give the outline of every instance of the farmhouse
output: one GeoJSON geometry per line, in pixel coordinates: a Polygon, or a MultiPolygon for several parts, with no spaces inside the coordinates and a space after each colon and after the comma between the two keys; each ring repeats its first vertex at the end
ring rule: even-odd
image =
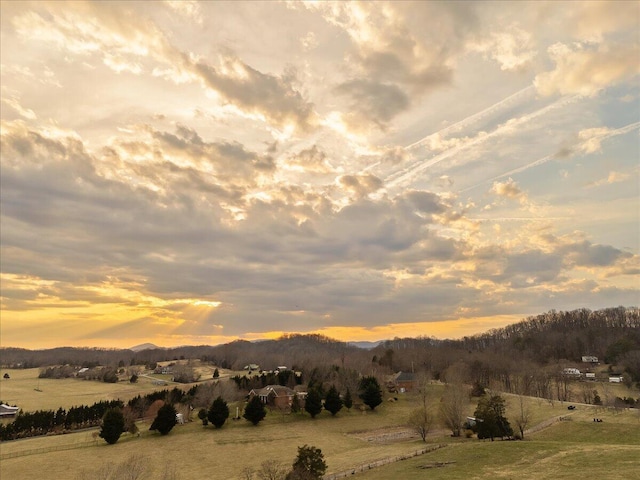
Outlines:
{"type": "Polygon", "coordinates": [[[255,395],[259,397],[263,404],[267,405],[273,408],[285,409],[290,408],[293,402],[293,398],[297,395],[300,399],[304,399],[304,394],[295,392],[295,391],[287,387],[279,385],[269,385],[261,389],[257,390],[254,389],[250,391],[249,398],[253,398],[255,395]]]}
{"type": "Polygon", "coordinates": [[[415,373],[408,372],[404,372],[400,371],[391,380],[388,385],[388,390],[401,393],[408,392],[414,390],[416,385],[416,377],[415,373]]]}
{"type": "Polygon", "coordinates": [[[609,383],[621,383],[623,382],[623,378],[622,375],[613,374],[609,376],[609,383]]]}
{"type": "Polygon", "coordinates": [[[579,377],[581,374],[580,370],[576,368],[564,368],[562,373],[566,376],[574,376],[579,377]]]}
{"type": "Polygon", "coordinates": [[[16,415],[20,409],[20,407],[14,406],[10,406],[6,404],[2,403],[4,404],[0,404],[0,416],[1,418],[12,417],[16,415]]]}
{"type": "Polygon", "coordinates": [[[585,355],[583,356],[582,357],[582,362],[584,363],[588,363],[595,364],[599,363],[598,357],[589,355],[585,355]]]}

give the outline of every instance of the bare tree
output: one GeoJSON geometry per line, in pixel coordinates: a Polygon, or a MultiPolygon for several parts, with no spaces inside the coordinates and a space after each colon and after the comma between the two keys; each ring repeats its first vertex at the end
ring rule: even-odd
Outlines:
{"type": "Polygon", "coordinates": [[[468,401],[468,391],[462,382],[464,371],[464,367],[456,364],[447,369],[446,375],[447,383],[440,405],[440,415],[443,422],[446,427],[451,430],[454,437],[459,437],[466,418],[465,413],[468,401]]]}
{"type": "MultiPolygon", "coordinates": [[[[122,462],[117,464],[111,463],[104,464],[94,471],[82,471],[77,478],[79,480],[138,480],[143,478],[148,472],[149,466],[147,460],[142,456],[138,454],[133,454],[122,462]]],[[[176,480],[178,477],[174,477],[170,480],[176,480]]]]}
{"type": "Polygon", "coordinates": [[[273,460],[267,460],[261,463],[261,465],[257,472],[257,478],[260,480],[283,480],[286,478],[288,471],[288,467],[280,462],[273,460]]]}
{"type": "Polygon", "coordinates": [[[432,427],[434,418],[430,411],[425,407],[419,407],[412,412],[408,420],[408,424],[421,438],[425,443],[428,434],[432,427]]]}
{"type": "Polygon", "coordinates": [[[514,419],[514,423],[519,430],[521,439],[524,439],[524,432],[529,424],[531,420],[531,410],[528,404],[522,395],[518,395],[518,408],[516,416],[514,419]]]}

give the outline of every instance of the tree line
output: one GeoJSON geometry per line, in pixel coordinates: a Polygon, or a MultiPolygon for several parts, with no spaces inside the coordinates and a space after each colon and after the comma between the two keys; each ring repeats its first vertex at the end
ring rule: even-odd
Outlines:
{"type": "Polygon", "coordinates": [[[66,410],[61,407],[57,410],[38,410],[31,412],[19,412],[12,423],[0,424],[0,441],[4,441],[43,435],[54,432],[59,433],[100,425],[107,410],[111,408],[123,408],[123,403],[119,400],[97,402],[90,406],[81,405],[72,407],[66,410]]]}

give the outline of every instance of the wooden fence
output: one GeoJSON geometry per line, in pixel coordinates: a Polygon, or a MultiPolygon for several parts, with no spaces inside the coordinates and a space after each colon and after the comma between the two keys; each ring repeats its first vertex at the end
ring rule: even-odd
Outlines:
{"type": "Polygon", "coordinates": [[[378,467],[418,456],[437,450],[446,446],[446,444],[441,444],[437,445],[430,445],[419,450],[402,455],[390,457],[358,465],[347,470],[335,473],[328,474],[323,477],[323,480],[335,480],[352,476],[357,473],[359,473],[378,467]]]}

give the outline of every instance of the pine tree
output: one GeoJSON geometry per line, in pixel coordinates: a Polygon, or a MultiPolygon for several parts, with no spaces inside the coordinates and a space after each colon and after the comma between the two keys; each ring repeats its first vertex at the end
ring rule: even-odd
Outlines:
{"type": "Polygon", "coordinates": [[[361,379],[359,386],[360,391],[359,396],[363,402],[373,410],[382,403],[382,392],[379,384],[377,380],[374,376],[368,376],[361,379]]]}
{"type": "Polygon", "coordinates": [[[327,466],[322,451],[318,448],[305,445],[298,448],[298,454],[293,466],[293,470],[286,478],[301,479],[306,479],[313,480],[322,478],[327,469],[327,466]]]}
{"type": "Polygon", "coordinates": [[[110,408],[105,413],[102,422],[102,426],[99,435],[102,438],[109,444],[115,444],[123,433],[125,428],[125,421],[123,413],[120,408],[110,408]]]}
{"type": "Polygon", "coordinates": [[[229,416],[229,409],[226,401],[219,395],[213,402],[208,412],[208,420],[213,424],[215,428],[221,428],[224,424],[229,416]]]}
{"type": "Polygon", "coordinates": [[[343,406],[343,402],[335,386],[332,385],[327,394],[325,400],[324,408],[330,412],[333,417],[341,410],[343,406]]]}
{"type": "Polygon", "coordinates": [[[160,408],[149,430],[156,430],[162,435],[167,435],[176,424],[176,416],[177,412],[173,405],[167,403],[160,408]]]}
{"type": "Polygon", "coordinates": [[[311,388],[308,393],[305,402],[305,409],[311,416],[313,418],[322,411],[322,397],[320,393],[316,388],[311,388]]]}
{"type": "Polygon", "coordinates": [[[246,406],[244,411],[243,418],[251,422],[254,426],[264,419],[266,415],[266,410],[260,398],[256,395],[250,400],[246,406]]]}
{"type": "Polygon", "coordinates": [[[489,398],[485,397],[481,398],[474,414],[476,418],[476,429],[479,439],[490,438],[492,442],[495,437],[509,437],[513,436],[513,430],[505,416],[505,400],[499,395],[494,395],[489,398]]]}

